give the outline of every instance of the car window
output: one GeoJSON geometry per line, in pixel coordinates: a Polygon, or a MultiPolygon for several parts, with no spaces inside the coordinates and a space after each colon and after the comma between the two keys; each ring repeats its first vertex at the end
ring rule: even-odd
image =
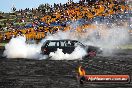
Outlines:
{"type": "Polygon", "coordinates": [[[70,47],[83,46],[83,44],[79,42],[75,41],[50,41],[46,43],[45,46],[46,47],[54,46],[61,47],[59,46],[64,47],[70,47]]]}
{"type": "Polygon", "coordinates": [[[65,41],[64,44],[66,46],[71,46],[71,42],[69,41],[65,41]]]}
{"type": "Polygon", "coordinates": [[[52,41],[50,42],[49,42],[48,46],[60,46],[60,42],[52,41]]]}
{"type": "Polygon", "coordinates": [[[56,42],[55,45],[56,46],[60,46],[60,42],[56,42]]]}
{"type": "Polygon", "coordinates": [[[64,47],[65,46],[65,42],[63,41],[61,41],[61,46],[64,47]]]}
{"type": "Polygon", "coordinates": [[[55,46],[56,42],[49,42],[48,46],[55,46]]]}

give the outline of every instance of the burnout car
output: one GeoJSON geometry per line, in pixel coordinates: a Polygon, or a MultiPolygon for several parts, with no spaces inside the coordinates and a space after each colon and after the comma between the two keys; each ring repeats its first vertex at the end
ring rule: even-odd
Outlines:
{"type": "Polygon", "coordinates": [[[86,46],[84,45],[80,42],[76,40],[46,40],[43,44],[41,48],[41,50],[42,54],[47,55],[48,55],[52,52],[58,51],[57,50],[58,48],[63,50],[61,51],[65,54],[68,53],[66,54],[71,54],[77,46],[79,46],[85,49],[87,53],[86,57],[87,56],[97,56],[95,55],[102,52],[100,48],[95,46],[86,46]]]}

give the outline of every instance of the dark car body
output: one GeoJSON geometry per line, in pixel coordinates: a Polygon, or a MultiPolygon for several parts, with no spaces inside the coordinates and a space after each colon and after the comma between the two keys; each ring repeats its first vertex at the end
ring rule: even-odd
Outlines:
{"type": "Polygon", "coordinates": [[[93,54],[94,52],[96,54],[99,50],[99,48],[94,46],[86,46],[79,42],[80,41],[74,40],[46,40],[46,42],[42,45],[41,50],[42,54],[47,55],[48,55],[52,52],[53,52],[57,51],[58,47],[60,49],[62,49],[62,51],[64,54],[69,53],[67,54],[71,54],[77,46],[79,46],[85,49],[89,56],[89,53],[93,54]]]}

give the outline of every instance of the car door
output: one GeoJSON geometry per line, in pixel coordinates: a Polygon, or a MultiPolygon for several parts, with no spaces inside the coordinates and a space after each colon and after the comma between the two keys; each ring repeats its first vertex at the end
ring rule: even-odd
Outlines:
{"type": "Polygon", "coordinates": [[[65,55],[66,52],[65,41],[60,41],[60,49],[62,49],[62,51],[65,55]]]}
{"type": "Polygon", "coordinates": [[[68,46],[68,53],[71,54],[75,49],[75,42],[71,41],[70,42],[70,46],[68,46]]]}
{"type": "Polygon", "coordinates": [[[72,45],[71,41],[66,41],[65,43],[64,52],[70,54],[74,51],[75,47],[76,46],[72,45]]]}
{"type": "Polygon", "coordinates": [[[55,52],[57,49],[55,46],[56,42],[55,41],[51,41],[48,43],[48,47],[46,49],[49,55],[51,52],[55,52]]]}

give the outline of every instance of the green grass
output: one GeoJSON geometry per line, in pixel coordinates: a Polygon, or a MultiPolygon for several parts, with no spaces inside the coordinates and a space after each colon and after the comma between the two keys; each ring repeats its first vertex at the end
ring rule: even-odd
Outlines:
{"type": "Polygon", "coordinates": [[[2,47],[6,45],[8,43],[0,43],[0,47],[2,47]]]}
{"type": "Polygon", "coordinates": [[[132,49],[132,43],[131,45],[127,45],[119,46],[119,48],[124,49],[132,49]]]}
{"type": "Polygon", "coordinates": [[[8,19],[1,19],[0,22],[6,21],[8,19]]]}
{"type": "Polygon", "coordinates": [[[14,24],[17,25],[22,25],[20,26],[27,24],[22,22],[21,23],[17,22],[17,23],[14,24]]]}

